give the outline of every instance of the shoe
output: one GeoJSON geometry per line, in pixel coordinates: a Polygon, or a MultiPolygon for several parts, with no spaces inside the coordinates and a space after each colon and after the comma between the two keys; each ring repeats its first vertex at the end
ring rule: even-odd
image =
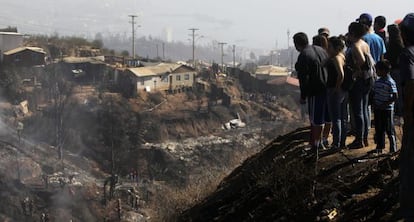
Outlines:
{"type": "Polygon", "coordinates": [[[383,153],[383,149],[376,148],[376,149],[369,151],[368,154],[373,154],[378,155],[383,153]]]}
{"type": "Polygon", "coordinates": [[[363,141],[354,140],[352,143],[347,146],[349,150],[350,149],[359,149],[364,147],[363,143],[361,142],[363,141]]]}
{"type": "Polygon", "coordinates": [[[325,147],[329,147],[329,143],[327,139],[325,137],[322,141],[322,145],[325,147]]]}
{"type": "Polygon", "coordinates": [[[367,138],[364,138],[363,140],[363,144],[365,147],[369,146],[369,143],[367,138]]]}
{"type": "Polygon", "coordinates": [[[323,150],[328,150],[328,147],[327,149],[328,146],[325,146],[324,143],[320,143],[318,148],[320,149],[318,150],[325,151],[323,150]]]}

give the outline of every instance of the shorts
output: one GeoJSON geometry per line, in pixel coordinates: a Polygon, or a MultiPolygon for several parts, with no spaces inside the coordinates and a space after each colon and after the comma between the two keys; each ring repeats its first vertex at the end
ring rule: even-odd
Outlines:
{"type": "Polygon", "coordinates": [[[309,96],[308,99],[308,105],[309,117],[311,125],[313,125],[320,126],[331,122],[329,115],[327,101],[327,97],[326,93],[324,93],[319,95],[313,96],[309,96]]]}

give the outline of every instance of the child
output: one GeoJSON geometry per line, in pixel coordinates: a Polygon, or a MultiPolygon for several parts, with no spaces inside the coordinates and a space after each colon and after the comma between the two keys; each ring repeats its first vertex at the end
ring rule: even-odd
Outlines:
{"type": "Polygon", "coordinates": [[[385,146],[385,134],[386,132],[389,139],[390,145],[390,153],[396,152],[396,144],[394,124],[393,120],[394,116],[394,102],[397,98],[397,90],[395,81],[391,78],[390,74],[391,67],[390,63],[386,60],[380,60],[376,65],[376,69],[379,79],[375,82],[373,90],[374,90],[374,107],[375,129],[375,139],[377,146],[375,150],[370,152],[379,154],[382,153],[385,146]]]}

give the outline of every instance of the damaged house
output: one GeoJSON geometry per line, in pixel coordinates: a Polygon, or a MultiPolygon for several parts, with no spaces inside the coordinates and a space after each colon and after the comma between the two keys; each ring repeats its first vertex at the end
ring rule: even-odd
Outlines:
{"type": "Polygon", "coordinates": [[[63,58],[62,62],[64,69],[65,74],[67,75],[70,80],[85,84],[94,83],[98,82],[96,81],[101,81],[106,70],[106,65],[104,61],[104,56],[97,56],[95,57],[69,57],[63,58]]]}
{"type": "Polygon", "coordinates": [[[4,52],[3,57],[3,64],[6,65],[13,65],[19,67],[28,67],[45,65],[46,52],[42,48],[36,47],[20,47],[4,52]]]}
{"type": "Polygon", "coordinates": [[[191,89],[193,87],[196,73],[194,69],[188,66],[179,64],[167,63],[162,63],[157,65],[144,67],[130,68],[125,69],[121,75],[118,81],[121,89],[124,95],[129,96],[133,96],[140,92],[145,91],[155,91],[160,90],[172,92],[180,92],[187,89],[191,89]]]}

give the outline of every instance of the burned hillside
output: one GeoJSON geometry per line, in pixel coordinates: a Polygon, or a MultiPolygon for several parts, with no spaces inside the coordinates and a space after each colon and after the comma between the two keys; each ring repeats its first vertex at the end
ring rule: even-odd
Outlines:
{"type": "Polygon", "coordinates": [[[398,155],[392,155],[370,156],[365,153],[374,147],[357,150],[345,150],[335,153],[321,153],[319,161],[315,162],[315,155],[303,150],[310,131],[305,128],[301,128],[279,137],[270,143],[260,152],[247,160],[224,179],[212,194],[180,215],[178,221],[394,221],[398,219],[398,155]]]}

